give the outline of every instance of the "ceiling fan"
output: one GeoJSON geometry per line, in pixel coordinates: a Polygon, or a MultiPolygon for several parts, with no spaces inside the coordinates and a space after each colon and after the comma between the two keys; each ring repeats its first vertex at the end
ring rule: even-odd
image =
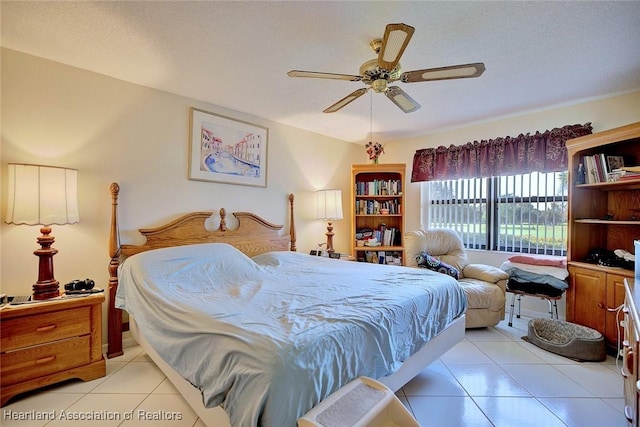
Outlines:
{"type": "Polygon", "coordinates": [[[324,114],[336,112],[364,94],[370,89],[384,94],[405,113],[416,111],[421,106],[398,86],[389,86],[389,84],[398,81],[405,83],[410,83],[439,80],[468,78],[479,77],[485,70],[484,63],[474,63],[402,72],[399,61],[415,30],[413,27],[402,23],[387,25],[382,39],[375,39],[369,44],[378,57],[367,61],[360,66],[359,75],[340,74],[308,71],[293,70],[286,73],[291,77],[319,78],[352,81],[362,81],[367,87],[356,90],[324,110],[324,114]]]}

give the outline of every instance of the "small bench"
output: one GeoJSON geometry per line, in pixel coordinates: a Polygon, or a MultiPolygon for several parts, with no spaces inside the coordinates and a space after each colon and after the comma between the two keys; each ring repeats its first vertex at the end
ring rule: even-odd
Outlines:
{"type": "Polygon", "coordinates": [[[547,300],[549,307],[549,315],[552,320],[555,313],[555,319],[559,319],[557,305],[557,301],[561,299],[565,291],[559,289],[547,284],[528,282],[522,282],[510,277],[506,285],[506,292],[512,293],[508,326],[513,326],[513,318],[516,295],[518,299],[518,309],[517,318],[521,318],[521,300],[522,296],[532,296],[547,300]]]}

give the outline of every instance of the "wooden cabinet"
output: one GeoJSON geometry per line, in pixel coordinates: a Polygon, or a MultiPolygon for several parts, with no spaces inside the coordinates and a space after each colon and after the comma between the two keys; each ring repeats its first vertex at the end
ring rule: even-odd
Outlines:
{"type": "Polygon", "coordinates": [[[640,179],[624,180],[586,184],[580,182],[578,174],[579,166],[585,162],[585,156],[621,156],[627,166],[640,166],[640,122],[618,128],[574,139],[567,141],[569,194],[568,213],[568,242],[569,288],[567,292],[567,320],[593,328],[603,333],[610,349],[616,349],[620,331],[616,318],[616,311],[624,302],[624,278],[633,278],[633,270],[622,267],[611,267],[588,261],[592,252],[597,249],[612,251],[619,249],[634,253],[633,241],[640,238],[640,179]]]}
{"type": "Polygon", "coordinates": [[[352,208],[351,221],[352,253],[357,261],[376,262],[383,262],[379,257],[384,256],[384,263],[405,264],[404,241],[405,224],[404,213],[405,164],[365,164],[361,165],[352,165],[351,186],[351,198],[352,208]],[[368,237],[371,232],[381,244],[377,246],[369,246],[364,244],[368,239],[363,238],[363,232],[368,237]]]}
{"type": "Polygon", "coordinates": [[[39,302],[37,303],[3,307],[0,311],[0,375],[1,397],[0,406],[4,406],[10,398],[21,393],[72,378],[79,378],[85,381],[91,380],[104,376],[106,372],[105,362],[101,351],[102,341],[102,310],[103,294],[39,302]]]}
{"type": "Polygon", "coordinates": [[[576,323],[595,329],[603,334],[608,345],[613,351],[617,346],[618,340],[622,332],[619,328],[617,316],[618,310],[624,302],[624,289],[623,282],[626,277],[633,277],[633,273],[619,268],[603,267],[587,264],[587,267],[578,266],[582,264],[575,263],[575,265],[569,265],[569,289],[567,293],[567,320],[576,323]]]}
{"type": "Polygon", "coordinates": [[[624,339],[622,347],[622,353],[623,361],[621,370],[624,380],[624,392],[625,404],[624,413],[630,425],[634,427],[638,427],[638,415],[640,392],[638,381],[639,379],[638,370],[640,367],[640,350],[639,346],[640,338],[640,317],[637,309],[640,302],[640,295],[636,294],[635,284],[633,279],[626,279],[624,284],[625,290],[625,299],[624,316],[622,324],[624,325],[624,339]]]}

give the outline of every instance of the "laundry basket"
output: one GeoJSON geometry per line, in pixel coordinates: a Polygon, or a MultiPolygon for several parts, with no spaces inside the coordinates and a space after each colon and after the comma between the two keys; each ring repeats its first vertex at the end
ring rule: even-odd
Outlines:
{"type": "Polygon", "coordinates": [[[528,326],[528,335],[523,337],[524,340],[550,352],[569,358],[580,361],[603,361],[606,357],[606,349],[603,335],[594,329],[568,322],[552,319],[537,318],[529,321],[528,326]]]}
{"type": "Polygon", "coordinates": [[[298,420],[298,427],[420,427],[417,422],[391,390],[379,382],[367,377],[360,377],[336,391],[298,420]]]}

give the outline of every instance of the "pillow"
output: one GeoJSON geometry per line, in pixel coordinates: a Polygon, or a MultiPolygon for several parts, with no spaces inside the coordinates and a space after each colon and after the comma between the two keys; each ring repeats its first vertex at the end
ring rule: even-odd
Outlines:
{"type": "Polygon", "coordinates": [[[551,266],[565,268],[567,267],[566,258],[559,258],[549,257],[537,255],[514,255],[510,257],[507,260],[517,263],[527,264],[532,265],[551,266]]]}
{"type": "Polygon", "coordinates": [[[456,279],[458,279],[461,273],[454,267],[447,264],[432,256],[425,252],[420,252],[416,257],[416,261],[419,267],[428,269],[451,276],[456,279]]]}

